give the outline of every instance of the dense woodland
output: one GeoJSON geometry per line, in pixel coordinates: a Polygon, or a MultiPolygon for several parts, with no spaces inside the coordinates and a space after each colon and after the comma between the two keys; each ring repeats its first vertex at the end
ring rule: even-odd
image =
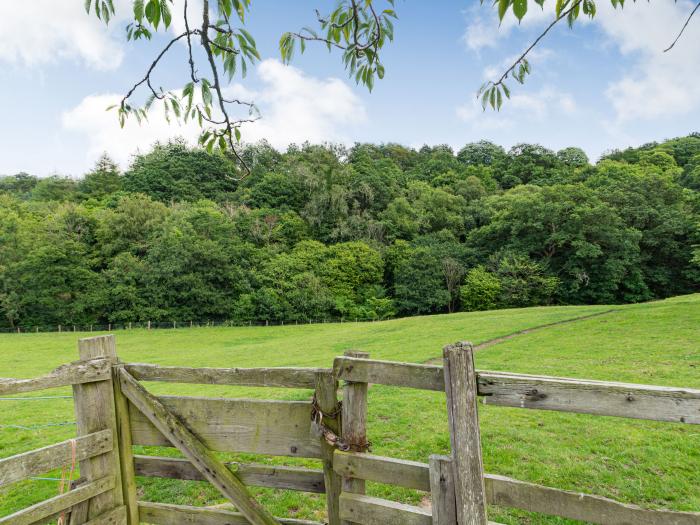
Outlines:
{"type": "Polygon", "coordinates": [[[700,133],[685,137],[607,154],[593,166],[582,150],[572,147],[555,152],[538,145],[520,144],[508,150],[486,141],[468,144],[456,152],[444,145],[413,150],[399,145],[295,146],[282,154],[262,142],[242,150],[253,171],[243,182],[231,177],[236,168],[221,154],[175,142],[155,145],[150,152],[137,155],[123,174],[106,155],[81,179],[56,176],[41,179],[24,173],[0,178],[0,329],[153,321],[286,322],[331,319],[376,319],[417,314],[554,304],[637,302],[699,290],[700,277],[700,133]]]}

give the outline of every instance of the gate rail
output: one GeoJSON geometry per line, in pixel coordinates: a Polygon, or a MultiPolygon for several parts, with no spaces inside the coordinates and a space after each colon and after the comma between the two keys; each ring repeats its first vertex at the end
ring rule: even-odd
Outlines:
{"type": "Polygon", "coordinates": [[[444,348],[443,367],[373,360],[364,352],[350,351],[334,360],[333,368],[189,368],[118,362],[114,336],[102,336],[79,341],[80,361],[63,366],[42,377],[30,379],[0,379],[0,395],[5,396],[72,385],[78,437],[0,460],[0,488],[79,461],[82,481],[74,489],[0,519],[0,525],[35,525],[67,514],[71,525],[135,525],[142,522],[158,525],[181,523],[320,525],[311,521],[273,517],[248,493],[247,485],[325,494],[329,525],[398,523],[409,525],[487,525],[487,503],[604,525],[700,525],[700,513],[648,509],[599,496],[558,489],[483,472],[477,405],[478,396],[484,404],[700,425],[700,390],[475,370],[471,344],[461,342],[444,348]],[[379,384],[445,392],[451,443],[450,456],[431,455],[427,464],[369,454],[367,436],[368,385],[379,384]],[[237,511],[137,501],[135,476],[211,482],[237,507],[237,511]],[[313,401],[226,399],[152,395],[140,381],[308,389],[314,392],[313,401]],[[322,469],[223,462],[213,452],[236,452],[320,459],[322,469]],[[365,495],[365,481],[388,484],[431,493],[432,507],[428,509],[365,495]],[[168,446],[178,448],[187,459],[134,455],[133,446],[168,446]],[[342,403],[337,397],[342,381],[342,403]]]}

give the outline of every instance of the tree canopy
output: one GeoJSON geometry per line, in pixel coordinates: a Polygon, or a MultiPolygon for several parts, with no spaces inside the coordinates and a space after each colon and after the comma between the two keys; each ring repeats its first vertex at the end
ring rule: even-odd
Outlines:
{"type": "Polygon", "coordinates": [[[221,176],[232,160],[217,152],[176,142],[158,145],[136,156],[123,174],[106,155],[80,180],[56,176],[41,180],[25,173],[0,178],[0,329],[153,321],[305,322],[326,319],[380,319],[395,316],[535,305],[636,302],[700,290],[700,194],[697,186],[700,144],[696,134],[671,140],[608,153],[594,165],[575,146],[554,152],[535,144],[521,144],[508,150],[484,141],[466,145],[455,152],[446,146],[412,149],[393,144],[357,144],[351,148],[303,144],[278,153],[265,143],[245,146],[240,153],[251,161],[251,176],[239,182],[221,176]]]}

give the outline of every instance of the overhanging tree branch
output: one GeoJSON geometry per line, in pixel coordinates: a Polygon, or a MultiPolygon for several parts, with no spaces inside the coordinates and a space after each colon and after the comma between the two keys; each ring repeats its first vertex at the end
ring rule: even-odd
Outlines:
{"type": "Polygon", "coordinates": [[[684,33],[693,17],[700,8],[700,2],[698,2],[687,18],[685,22],[677,36],[674,40],[663,52],[667,52],[673,49],[684,33]]]}

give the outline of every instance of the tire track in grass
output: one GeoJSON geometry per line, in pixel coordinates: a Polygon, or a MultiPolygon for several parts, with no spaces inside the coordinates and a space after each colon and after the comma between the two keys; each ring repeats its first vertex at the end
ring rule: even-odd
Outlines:
{"type": "MultiPolygon", "coordinates": [[[[593,318],[619,312],[619,309],[611,309],[603,311],[544,324],[517,331],[509,334],[491,339],[474,346],[474,351],[477,352],[520,336],[558,326],[569,323],[587,320],[593,318]]],[[[442,358],[433,358],[425,362],[425,364],[442,364],[442,358]]]]}

